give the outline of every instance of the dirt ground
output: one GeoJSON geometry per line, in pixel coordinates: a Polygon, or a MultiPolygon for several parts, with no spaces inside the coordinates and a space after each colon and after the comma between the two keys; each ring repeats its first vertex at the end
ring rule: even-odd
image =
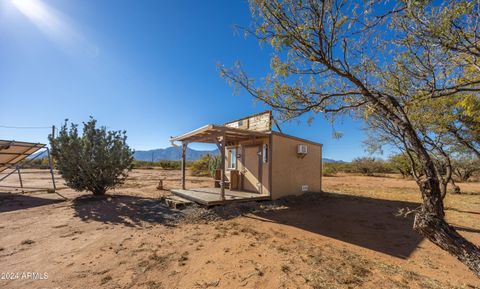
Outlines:
{"type": "MultiPolygon", "coordinates": [[[[343,175],[323,178],[323,192],[274,202],[246,203],[208,209],[192,206],[184,210],[172,210],[162,205],[159,198],[169,192],[156,190],[158,179],[164,179],[166,189],[180,186],[180,175],[178,171],[149,170],[134,170],[124,187],[111,192],[107,198],[96,198],[64,188],[58,192],[68,199],[42,191],[23,193],[0,189],[0,274],[0,288],[279,288],[480,288],[480,281],[460,263],[443,251],[412,231],[412,217],[398,217],[398,212],[406,208],[415,209],[420,199],[415,183],[395,176],[373,177],[343,175]]],[[[459,184],[465,194],[446,196],[447,218],[461,233],[476,244],[480,244],[480,183],[459,184]]],[[[25,186],[49,186],[49,175],[44,171],[30,170],[24,176],[25,186]]],[[[186,186],[210,186],[213,182],[207,178],[191,177],[186,186]]],[[[9,184],[16,184],[16,178],[9,178],[9,184]]]]}

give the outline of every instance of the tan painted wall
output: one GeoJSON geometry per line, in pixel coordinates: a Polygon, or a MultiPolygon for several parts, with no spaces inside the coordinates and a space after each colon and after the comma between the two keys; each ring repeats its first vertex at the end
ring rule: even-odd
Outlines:
{"type": "Polygon", "coordinates": [[[321,174],[322,166],[321,161],[322,149],[321,145],[308,142],[280,135],[273,134],[272,153],[272,198],[275,199],[290,195],[302,195],[302,185],[309,185],[308,191],[313,192],[321,192],[321,174]],[[299,158],[297,154],[297,148],[298,144],[307,144],[308,153],[303,158],[299,158]]]}
{"type": "MultiPolygon", "coordinates": [[[[228,149],[233,147],[237,147],[237,154],[242,154],[241,158],[237,158],[237,169],[240,173],[240,178],[244,177],[242,173],[243,168],[242,163],[243,153],[242,146],[253,145],[258,145],[263,146],[263,144],[269,144],[269,138],[264,138],[262,139],[258,139],[255,141],[248,141],[242,142],[237,146],[231,146],[227,147],[226,154],[226,171],[227,179],[230,175],[228,165],[230,160],[229,158],[228,149]]],[[[270,172],[269,167],[271,155],[267,163],[262,162],[262,173],[261,182],[262,186],[261,191],[262,189],[262,194],[270,194],[269,188],[270,178],[269,176],[270,172]]],[[[252,179],[251,182],[255,182],[252,179]]],[[[270,151],[271,154],[271,148],[270,151]]],[[[262,158],[263,160],[263,155],[262,158]]]]}

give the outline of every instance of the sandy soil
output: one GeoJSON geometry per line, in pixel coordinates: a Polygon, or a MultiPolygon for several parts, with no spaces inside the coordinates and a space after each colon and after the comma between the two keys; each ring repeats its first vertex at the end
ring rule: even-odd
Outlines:
{"type": "MultiPolygon", "coordinates": [[[[168,188],[179,186],[180,176],[178,171],[148,170],[134,170],[125,186],[112,192],[109,197],[100,199],[66,189],[59,191],[67,200],[57,195],[40,191],[23,194],[0,193],[0,272],[27,272],[48,273],[48,279],[21,278],[14,280],[0,280],[0,288],[312,288],[480,288],[480,281],[459,262],[411,230],[412,219],[397,216],[398,210],[417,207],[420,198],[414,182],[393,177],[371,177],[344,175],[324,178],[324,193],[281,201],[238,205],[209,209],[192,207],[182,211],[171,210],[161,205],[159,198],[169,192],[155,189],[159,179],[165,179],[164,186],[168,188]]],[[[480,245],[480,183],[459,184],[468,195],[448,195],[446,200],[447,218],[464,236],[480,245]]],[[[49,186],[48,173],[32,171],[24,176],[26,186],[49,186]]],[[[207,178],[191,178],[187,186],[208,186],[213,183],[207,178]]],[[[16,178],[11,178],[9,182],[16,183],[16,178]]]]}

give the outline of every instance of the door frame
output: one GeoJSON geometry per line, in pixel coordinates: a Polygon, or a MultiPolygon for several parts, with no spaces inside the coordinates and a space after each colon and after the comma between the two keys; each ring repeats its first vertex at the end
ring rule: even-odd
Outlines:
{"type": "MultiPolygon", "coordinates": [[[[262,177],[263,173],[262,168],[263,170],[262,161],[262,156],[263,152],[262,147],[262,143],[258,144],[256,144],[242,145],[242,156],[241,158],[242,170],[246,169],[245,164],[245,148],[250,147],[257,147],[258,149],[257,153],[258,159],[258,180],[261,185],[260,185],[259,189],[255,192],[253,193],[257,193],[262,194],[263,192],[263,181],[262,177]]],[[[246,191],[244,187],[244,179],[245,181],[244,173],[242,172],[241,183],[242,190],[246,191]]]]}

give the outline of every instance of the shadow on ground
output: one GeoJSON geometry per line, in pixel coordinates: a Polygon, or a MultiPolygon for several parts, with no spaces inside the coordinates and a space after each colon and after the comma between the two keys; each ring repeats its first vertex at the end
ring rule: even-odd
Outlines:
{"type": "Polygon", "coordinates": [[[91,195],[87,196],[82,196],[77,198],[72,201],[72,206],[75,211],[75,217],[78,217],[84,221],[95,221],[117,225],[122,224],[128,226],[140,226],[142,222],[153,223],[169,223],[179,217],[180,212],[171,210],[163,205],[158,199],[145,198],[125,195],[116,195],[97,197],[91,195]]]}
{"type": "Polygon", "coordinates": [[[209,209],[194,205],[180,211],[168,209],[157,199],[118,195],[101,198],[86,196],[75,199],[72,204],[75,211],[75,216],[85,221],[96,221],[112,224],[122,224],[128,226],[139,226],[143,223],[158,223],[173,226],[180,223],[207,223],[217,220],[228,220],[242,215],[262,221],[283,224],[335,239],[400,258],[408,258],[424,238],[412,230],[413,216],[407,217],[397,216],[399,211],[406,208],[413,209],[418,207],[418,203],[377,199],[325,192],[305,194],[304,196],[272,201],[238,203],[213,207],[209,209]]]}
{"type": "Polygon", "coordinates": [[[43,198],[29,195],[25,194],[16,194],[12,193],[0,192],[0,213],[26,209],[30,208],[58,203],[65,201],[62,199],[57,199],[43,198]]]}
{"type": "Polygon", "coordinates": [[[408,202],[385,200],[331,193],[320,193],[320,197],[304,202],[293,202],[287,209],[260,213],[255,215],[272,222],[284,224],[366,248],[400,258],[408,258],[424,238],[412,230],[413,217],[403,217],[397,216],[399,210],[406,208],[415,209],[420,204],[408,202]]]}

